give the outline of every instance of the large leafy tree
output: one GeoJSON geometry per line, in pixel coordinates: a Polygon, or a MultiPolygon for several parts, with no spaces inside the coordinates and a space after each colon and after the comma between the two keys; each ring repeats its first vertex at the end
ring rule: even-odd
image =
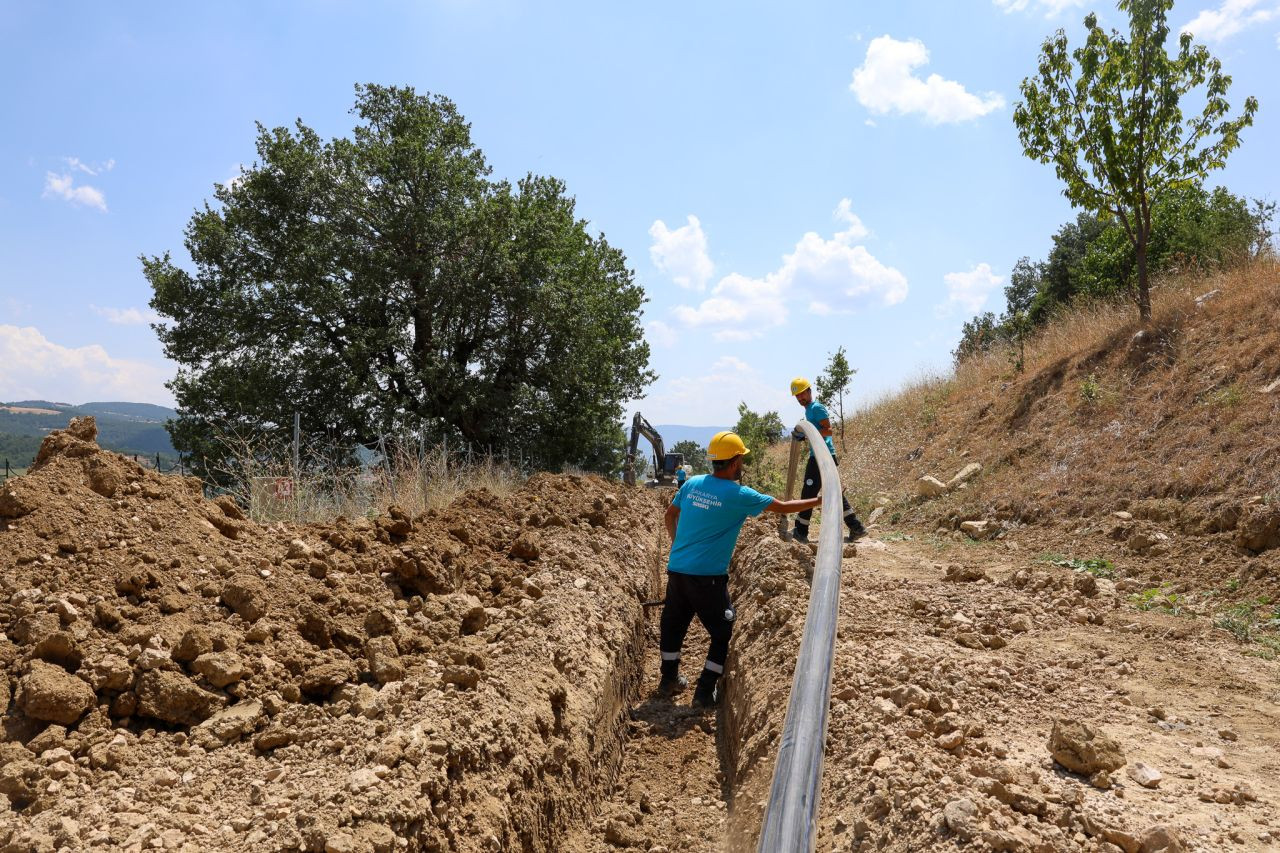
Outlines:
{"type": "Polygon", "coordinates": [[[615,468],[622,403],[637,396],[652,377],[638,315],[645,299],[621,251],[589,233],[560,180],[530,175],[515,184],[492,180],[482,152],[472,143],[469,127],[450,100],[405,88],[359,85],[353,112],[360,120],[350,137],[325,142],[300,120],[294,129],[258,127],[257,161],[192,216],[185,233],[191,268],[177,266],[168,255],[141,259],[154,293],[151,305],[166,321],[156,327],[168,357],[180,366],[171,384],[181,415],[171,429],[176,447],[199,456],[218,456],[218,434],[267,432],[292,423],[293,411],[301,412],[303,430],[341,447],[372,446],[380,437],[412,435],[463,441],[480,451],[503,452],[545,467],[573,464],[615,468]]]}
{"type": "Polygon", "coordinates": [[[1180,35],[1176,54],[1167,53],[1171,0],[1120,0],[1118,7],[1129,15],[1129,35],[1103,30],[1092,13],[1084,21],[1088,34],[1084,44],[1071,52],[1062,29],[1043,43],[1037,76],[1024,79],[1021,89],[1024,100],[1015,108],[1014,119],[1026,155],[1041,162],[1054,164],[1058,177],[1065,183],[1064,194],[1074,205],[1119,222],[1134,251],[1136,270],[1135,297],[1142,321],[1150,320],[1148,253],[1151,238],[1153,205],[1170,189],[1203,179],[1211,170],[1222,167],[1228,154],[1239,145],[1241,129],[1252,124],[1258,101],[1249,96],[1239,117],[1227,118],[1231,109],[1226,97],[1231,79],[1203,45],[1193,45],[1191,32],[1180,35]],[[1184,96],[1203,87],[1204,104],[1198,116],[1185,117],[1181,105],[1184,96]]]}
{"type": "Polygon", "coordinates": [[[686,464],[690,465],[694,474],[703,474],[710,473],[711,468],[706,449],[701,446],[695,441],[687,439],[677,442],[672,448],[672,452],[682,454],[686,464]]]}

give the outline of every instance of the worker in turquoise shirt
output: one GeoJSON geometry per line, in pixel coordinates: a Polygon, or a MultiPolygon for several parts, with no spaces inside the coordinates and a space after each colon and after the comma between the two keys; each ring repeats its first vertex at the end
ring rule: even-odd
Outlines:
{"type": "MultiPolygon", "coordinates": [[[[806,420],[813,424],[825,438],[825,442],[834,460],[836,458],[829,413],[823,404],[813,399],[812,389],[808,379],[798,377],[791,382],[791,392],[799,404],[804,407],[806,420]]],[[[801,499],[813,497],[819,493],[821,486],[821,474],[812,448],[806,465],[801,493],[801,499]]],[[[866,535],[866,530],[842,492],[843,518],[849,530],[848,541],[852,542],[866,535]]],[[[793,533],[793,540],[808,544],[812,510],[806,510],[797,516],[793,533]]],[[[804,433],[798,430],[793,436],[803,440],[804,433]]]]}
{"type": "Polygon", "coordinates": [[[678,673],[683,643],[692,620],[696,615],[711,637],[710,647],[694,693],[693,705],[708,708],[717,703],[717,683],[724,670],[735,613],[728,591],[728,569],[744,519],[764,512],[793,513],[819,506],[820,498],[781,501],[740,484],[743,463],[749,451],[739,436],[727,430],[714,435],[708,450],[714,473],[690,477],[676,494],[665,515],[666,530],[673,540],[668,561],[667,591],[661,618],[661,671],[660,692],[671,696],[687,686],[687,680],[678,673]]]}

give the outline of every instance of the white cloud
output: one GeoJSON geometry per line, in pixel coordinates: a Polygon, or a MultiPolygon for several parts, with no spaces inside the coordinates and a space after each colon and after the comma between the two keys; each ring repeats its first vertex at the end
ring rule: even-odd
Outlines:
{"type": "Polygon", "coordinates": [[[96,176],[103,172],[113,170],[115,163],[114,159],[110,159],[104,163],[92,165],[85,163],[76,157],[68,157],[63,158],[71,169],[80,171],[91,176],[96,176]]]}
{"type": "Polygon", "coordinates": [[[714,266],[707,254],[707,244],[706,237],[696,216],[688,215],[686,225],[673,230],[668,228],[662,220],[656,220],[648,231],[654,242],[650,248],[651,259],[658,269],[670,275],[675,283],[684,288],[703,290],[714,271],[714,266]]]}
{"type": "Polygon", "coordinates": [[[948,293],[948,300],[940,306],[940,312],[944,313],[958,306],[970,315],[982,310],[990,293],[1003,283],[1004,277],[994,275],[988,263],[980,263],[967,272],[954,272],[943,275],[948,293]]]}
{"type": "Polygon", "coordinates": [[[132,307],[123,309],[90,305],[91,309],[99,315],[107,319],[110,323],[120,325],[141,325],[161,322],[161,316],[149,309],[143,309],[132,307]]]}
{"type": "Polygon", "coordinates": [[[786,324],[791,304],[799,302],[815,314],[847,313],[876,304],[893,305],[905,299],[909,287],[904,274],[883,264],[855,241],[869,234],[867,229],[854,213],[848,199],[842,199],[833,215],[847,227],[827,240],[814,232],[805,233],[790,254],[785,255],[779,268],[761,277],[749,277],[736,272],[725,276],[712,289],[710,297],[696,306],[677,305],[674,316],[686,326],[710,328],[718,341],[743,341],[758,337],[768,330],[786,324]]]}
{"type": "Polygon", "coordinates": [[[646,337],[650,343],[665,348],[673,346],[678,340],[677,333],[670,325],[660,320],[654,320],[648,324],[646,331],[646,337]]]}
{"type": "Polygon", "coordinates": [[[718,425],[732,425],[738,419],[737,406],[744,401],[754,411],[779,411],[786,421],[789,416],[798,412],[789,412],[786,405],[794,403],[787,393],[785,381],[780,385],[765,380],[756,368],[737,356],[727,355],[714,362],[704,373],[661,379],[644,400],[636,404],[651,423],[672,423],[718,425]]]}
{"type": "Polygon", "coordinates": [[[111,357],[101,345],[66,347],[48,340],[37,328],[0,325],[0,363],[6,366],[0,373],[0,399],[50,399],[76,403],[94,400],[122,400],[172,405],[173,399],[164,385],[173,372],[163,365],[111,357]]]}
{"type": "Polygon", "coordinates": [[[229,168],[229,177],[222,184],[229,189],[234,189],[244,181],[244,173],[248,168],[242,163],[237,163],[229,168]]]}
{"type": "Polygon", "coordinates": [[[52,172],[47,172],[43,196],[61,198],[71,203],[96,208],[104,212],[108,211],[103,193],[98,189],[89,185],[74,186],[74,177],[68,173],[56,174],[52,172]]]}
{"type": "Polygon", "coordinates": [[[863,65],[855,70],[850,87],[862,105],[877,114],[921,114],[931,125],[972,120],[1003,107],[1004,99],[998,93],[989,93],[981,97],[967,91],[963,85],[935,74],[923,79],[915,75],[915,69],[928,64],[929,54],[924,44],[918,40],[899,41],[886,35],[873,39],[869,45],[863,65]]]}
{"type": "Polygon", "coordinates": [[[1181,32],[1189,32],[1198,39],[1220,42],[1240,32],[1249,26],[1264,23],[1280,15],[1280,6],[1268,4],[1263,7],[1262,0],[1225,0],[1217,10],[1204,10],[1181,28],[1181,32]]]}
{"type": "Polygon", "coordinates": [[[1053,17],[1068,9],[1084,6],[1089,0],[993,0],[996,6],[1008,13],[1024,11],[1031,7],[1045,10],[1045,17],[1053,17]]]}

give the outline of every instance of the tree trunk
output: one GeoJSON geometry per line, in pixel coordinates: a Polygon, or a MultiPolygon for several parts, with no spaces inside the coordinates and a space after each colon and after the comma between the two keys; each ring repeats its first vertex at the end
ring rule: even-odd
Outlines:
{"type": "Polygon", "coordinates": [[[1136,256],[1138,271],[1138,304],[1140,315],[1140,319],[1143,324],[1148,324],[1151,319],[1151,306],[1148,274],[1147,251],[1147,243],[1146,234],[1141,234],[1136,247],[1136,256]]]}

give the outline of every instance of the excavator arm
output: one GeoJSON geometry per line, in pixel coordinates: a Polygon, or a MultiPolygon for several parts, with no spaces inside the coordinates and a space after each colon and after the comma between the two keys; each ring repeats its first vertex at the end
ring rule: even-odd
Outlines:
{"type": "Polygon", "coordinates": [[[666,453],[663,439],[656,429],[641,415],[638,411],[633,417],[624,481],[629,485],[635,485],[635,462],[637,457],[639,437],[643,436],[651,445],[653,452],[653,465],[657,484],[666,484],[669,480],[674,481],[675,468],[683,464],[683,457],[666,453]],[[669,455],[676,458],[668,459],[669,455]]]}

